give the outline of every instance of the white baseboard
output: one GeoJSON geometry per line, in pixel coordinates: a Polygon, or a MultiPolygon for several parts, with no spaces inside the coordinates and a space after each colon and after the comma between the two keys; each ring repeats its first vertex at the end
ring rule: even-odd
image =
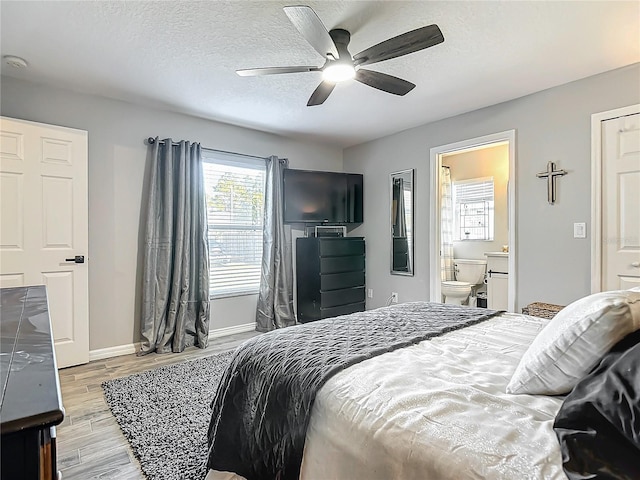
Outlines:
{"type": "MultiPolygon", "coordinates": [[[[136,353],[140,348],[140,342],[122,345],[93,350],[89,351],[89,362],[114,357],[136,353]]],[[[226,336],[253,331],[255,330],[255,322],[250,323],[215,329],[210,330],[208,337],[209,340],[226,336]]]]}
{"type": "Polygon", "coordinates": [[[89,362],[114,357],[136,353],[140,348],[140,342],[137,343],[121,345],[117,346],[104,348],[95,350],[91,350],[89,353],[89,362]]]}
{"type": "Polygon", "coordinates": [[[216,329],[210,330],[208,336],[209,340],[225,336],[253,331],[255,331],[256,326],[255,322],[249,323],[216,329]]]}

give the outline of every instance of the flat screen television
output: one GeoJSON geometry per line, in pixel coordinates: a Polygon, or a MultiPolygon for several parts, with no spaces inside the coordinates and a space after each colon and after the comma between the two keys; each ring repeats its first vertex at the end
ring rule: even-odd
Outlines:
{"type": "Polygon", "coordinates": [[[363,177],[359,174],[350,174],[346,173],[285,169],[283,194],[284,206],[284,223],[320,224],[325,223],[337,224],[362,223],[363,219],[363,177]]]}

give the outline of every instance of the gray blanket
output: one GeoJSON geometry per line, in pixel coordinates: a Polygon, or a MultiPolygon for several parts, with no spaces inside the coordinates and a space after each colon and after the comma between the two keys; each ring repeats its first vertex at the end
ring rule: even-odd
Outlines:
{"type": "Polygon", "coordinates": [[[337,317],[278,330],[255,337],[239,347],[221,381],[212,405],[212,414],[208,435],[209,446],[208,467],[215,470],[235,472],[250,480],[293,480],[298,478],[308,422],[316,393],[332,375],[360,361],[486,320],[498,313],[491,310],[423,302],[415,302],[337,317]]]}

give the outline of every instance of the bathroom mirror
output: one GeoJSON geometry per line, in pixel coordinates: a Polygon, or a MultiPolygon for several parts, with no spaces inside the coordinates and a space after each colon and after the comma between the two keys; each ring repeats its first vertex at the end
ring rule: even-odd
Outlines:
{"type": "Polygon", "coordinates": [[[414,198],[414,169],[390,173],[390,206],[391,214],[390,218],[391,228],[391,274],[412,276],[414,272],[413,245],[413,224],[414,218],[413,214],[414,198]]]}

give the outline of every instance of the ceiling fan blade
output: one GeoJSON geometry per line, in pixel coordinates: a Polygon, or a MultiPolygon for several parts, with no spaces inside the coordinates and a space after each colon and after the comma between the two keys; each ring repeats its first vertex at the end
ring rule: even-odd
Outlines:
{"type": "Polygon", "coordinates": [[[355,66],[356,65],[362,66],[374,63],[409,54],[435,45],[444,42],[443,34],[437,25],[433,24],[405,33],[382,42],[363,51],[353,56],[355,66]]]}
{"type": "Polygon", "coordinates": [[[336,83],[326,81],[322,81],[318,86],[311,96],[306,106],[315,106],[324,103],[335,87],[336,83]]]}
{"type": "Polygon", "coordinates": [[[401,96],[405,95],[414,88],[416,85],[403,79],[379,72],[363,69],[359,69],[356,73],[355,80],[372,87],[392,94],[401,96]]]}
{"type": "Polygon", "coordinates": [[[309,44],[321,55],[325,58],[330,54],[335,59],[339,59],[339,53],[328,31],[320,19],[312,8],[303,5],[297,6],[285,6],[284,11],[298,31],[302,34],[309,44]]]}
{"type": "Polygon", "coordinates": [[[271,67],[236,70],[236,73],[240,76],[257,76],[277,74],[296,73],[307,72],[320,71],[320,67],[310,66],[292,66],[288,67],[271,67]]]}

